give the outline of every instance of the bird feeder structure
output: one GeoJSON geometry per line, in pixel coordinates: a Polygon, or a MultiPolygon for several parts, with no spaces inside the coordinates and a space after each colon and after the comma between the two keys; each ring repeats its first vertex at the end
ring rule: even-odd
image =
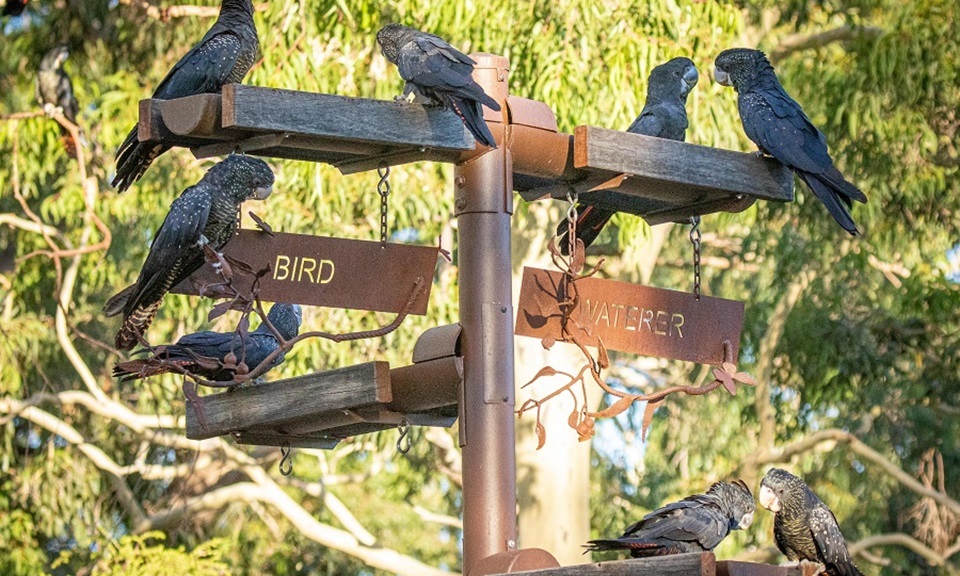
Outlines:
{"type": "Polygon", "coordinates": [[[561,567],[549,553],[536,549],[518,549],[516,523],[515,402],[511,273],[511,222],[514,190],[528,201],[578,194],[581,201],[636,214],[653,224],[721,211],[742,211],[758,200],[793,201],[793,177],[786,168],[769,158],[581,125],[571,134],[559,132],[554,113],[546,103],[508,95],[508,59],[496,55],[476,54],[475,81],[502,106],[498,114],[484,108],[484,117],[499,147],[478,147],[455,113],[438,107],[239,85],[226,85],[221,94],[207,94],[166,101],[146,100],[140,102],[139,139],[190,148],[198,158],[235,152],[328,163],[346,174],[417,161],[454,162],[454,210],[458,221],[459,325],[430,329],[418,339],[412,365],[393,369],[385,362],[373,362],[204,397],[202,418],[188,407],[187,434],[194,439],[230,434],[243,443],[331,448],[341,438],[395,426],[404,419],[415,424],[449,426],[458,418],[463,467],[463,571],[471,576],[529,572],[538,575],[622,574],[784,576],[793,572],[755,564],[717,562],[711,553],[561,567]]]}

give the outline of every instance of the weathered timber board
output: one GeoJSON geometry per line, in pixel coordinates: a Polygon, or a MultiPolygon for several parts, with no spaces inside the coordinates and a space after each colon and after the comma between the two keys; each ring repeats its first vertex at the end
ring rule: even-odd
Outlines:
{"type": "Polygon", "coordinates": [[[226,85],[221,94],[208,94],[171,100],[143,100],[140,104],[139,138],[192,149],[198,158],[244,151],[255,155],[330,163],[347,173],[377,168],[382,163],[393,165],[426,160],[453,162],[459,160],[462,154],[475,149],[475,141],[455,114],[441,107],[235,84],[226,85]]]}
{"type": "Polygon", "coordinates": [[[802,576],[802,572],[800,566],[796,565],[790,566],[779,566],[749,562],[731,561],[717,561],[717,576],[802,576]]]}
{"type": "Polygon", "coordinates": [[[239,84],[229,84],[223,88],[222,109],[224,128],[266,132],[285,132],[321,137],[337,138],[352,142],[365,142],[379,146],[388,145],[445,149],[460,151],[474,149],[475,141],[456,114],[439,106],[425,106],[407,103],[347,97],[335,95],[259,87],[239,84]]]}
{"type": "Polygon", "coordinates": [[[378,404],[385,404],[392,401],[388,362],[377,361],[320,373],[256,385],[202,397],[199,415],[197,405],[189,402],[186,414],[187,437],[193,439],[204,439],[240,431],[267,433],[283,432],[286,425],[293,430],[300,423],[314,419],[320,414],[378,404]]]}
{"type": "Polygon", "coordinates": [[[759,199],[781,201],[793,201],[793,177],[791,172],[779,162],[769,157],[759,158],[754,154],[726,150],[589,126],[577,126],[574,138],[574,164],[577,168],[609,172],[611,177],[624,173],[655,181],[651,189],[659,189],[658,196],[663,199],[693,193],[698,189],[714,190],[729,194],[743,194],[759,199]]]}
{"type": "Polygon", "coordinates": [[[333,438],[322,434],[300,435],[261,433],[243,431],[233,435],[238,444],[244,444],[262,446],[271,446],[297,448],[320,449],[328,450],[336,447],[340,440],[339,438],[333,438]]]}
{"type": "Polygon", "coordinates": [[[736,152],[589,126],[578,126],[573,137],[573,171],[567,171],[562,179],[553,180],[529,175],[514,176],[515,188],[527,202],[545,198],[565,199],[569,193],[577,193],[580,202],[641,216],[651,224],[687,220],[692,216],[720,212],[739,212],[751,206],[756,200],[793,201],[793,177],[788,169],[772,158],[759,158],[754,154],[736,152]]]}
{"type": "Polygon", "coordinates": [[[512,573],[508,576],[716,576],[716,562],[713,553],[706,552],[699,554],[684,554],[577,565],[512,573]]]}

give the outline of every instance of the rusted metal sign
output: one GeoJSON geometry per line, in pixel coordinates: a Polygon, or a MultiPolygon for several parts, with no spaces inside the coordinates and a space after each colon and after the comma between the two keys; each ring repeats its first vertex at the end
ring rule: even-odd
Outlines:
{"type": "MultiPolygon", "coordinates": [[[[599,337],[607,348],[646,355],[720,365],[724,360],[724,340],[731,342],[732,362],[736,361],[743,322],[744,306],[742,302],[703,296],[697,301],[693,294],[590,277],[575,281],[580,303],[572,313],[567,327],[584,343],[595,346],[599,337]]],[[[563,281],[563,273],[526,267],[523,274],[515,332],[519,335],[541,338],[552,338],[559,341],[572,339],[562,337],[559,302],[567,299],[569,290],[563,281]]]]}
{"type": "MultiPolygon", "coordinates": [[[[418,296],[407,311],[411,314],[425,315],[438,254],[437,247],[391,244],[381,247],[379,242],[285,233],[242,230],[223,249],[225,257],[248,264],[254,271],[270,269],[260,280],[259,295],[262,300],[306,305],[400,313],[406,308],[419,278],[418,296]]],[[[201,286],[212,286],[224,281],[209,265],[204,265],[198,272],[174,288],[173,292],[197,295],[201,286]]],[[[249,292],[253,282],[253,275],[234,272],[233,287],[243,295],[249,292]]]]}

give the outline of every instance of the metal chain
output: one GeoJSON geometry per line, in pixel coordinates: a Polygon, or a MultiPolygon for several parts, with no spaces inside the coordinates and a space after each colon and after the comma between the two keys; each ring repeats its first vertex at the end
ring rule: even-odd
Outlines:
{"type": "Polygon", "coordinates": [[[381,177],[376,188],[381,199],[380,208],[380,238],[381,248],[386,247],[388,228],[387,222],[388,212],[388,197],[391,191],[391,188],[389,180],[390,168],[386,163],[381,163],[378,169],[378,175],[381,177]]]}
{"type": "Polygon", "coordinates": [[[280,450],[281,454],[281,459],[279,463],[279,471],[284,476],[289,476],[293,470],[293,466],[289,442],[285,441],[280,450]]]}
{"type": "Polygon", "coordinates": [[[401,454],[406,455],[412,447],[412,440],[409,434],[409,422],[404,416],[398,426],[398,430],[400,434],[396,444],[397,451],[401,454]]]}
{"type": "Polygon", "coordinates": [[[575,250],[577,237],[576,232],[578,217],[578,193],[575,191],[568,191],[567,198],[569,205],[567,212],[568,230],[567,236],[568,244],[568,254],[573,255],[575,250]]]}
{"type": "Polygon", "coordinates": [[[701,294],[701,247],[702,233],[700,229],[701,218],[699,215],[689,218],[692,226],[689,235],[690,240],[693,245],[694,253],[693,263],[694,265],[694,292],[696,300],[700,300],[701,294]]]}

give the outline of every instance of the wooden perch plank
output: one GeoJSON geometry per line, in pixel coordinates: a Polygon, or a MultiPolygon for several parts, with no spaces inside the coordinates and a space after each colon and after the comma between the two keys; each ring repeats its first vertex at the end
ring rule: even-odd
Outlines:
{"type": "Polygon", "coordinates": [[[241,432],[234,435],[236,443],[261,446],[274,446],[281,447],[286,445],[292,448],[322,449],[326,450],[335,448],[341,439],[326,436],[321,434],[305,435],[274,434],[250,432],[241,432]]]}
{"type": "Polygon", "coordinates": [[[474,149],[474,140],[458,117],[451,111],[438,107],[297,91],[275,89],[231,83],[223,88],[223,127],[268,132],[287,132],[327,138],[335,138],[350,142],[365,142],[382,146],[396,146],[432,148],[461,151],[474,149]]]}
{"type": "Polygon", "coordinates": [[[717,576],[801,576],[802,572],[799,565],[787,566],[779,566],[749,562],[729,561],[719,561],[717,564],[717,576]]]}
{"type": "Polygon", "coordinates": [[[232,84],[224,87],[222,94],[206,94],[170,100],[143,100],[140,104],[139,138],[192,149],[198,158],[228,154],[238,150],[261,156],[329,163],[348,173],[377,168],[383,163],[393,165],[426,160],[453,162],[460,160],[462,153],[475,150],[475,141],[455,114],[441,107],[232,84]]]}
{"type": "Polygon", "coordinates": [[[673,555],[569,566],[512,573],[510,576],[716,576],[716,561],[712,552],[673,555]]]}
{"type": "Polygon", "coordinates": [[[577,126],[574,140],[574,165],[580,169],[608,172],[612,175],[626,173],[652,181],[650,188],[661,190],[660,198],[669,198],[671,194],[692,194],[698,189],[714,190],[730,194],[743,194],[764,200],[793,201],[793,176],[787,168],[772,158],[758,158],[753,154],[720,149],[589,126],[577,126]]]}
{"type": "Polygon", "coordinates": [[[202,416],[198,418],[197,407],[190,402],[187,411],[187,436],[192,439],[203,439],[243,431],[262,433],[283,430],[284,425],[297,427],[298,423],[314,419],[323,413],[392,402],[388,362],[377,361],[350,367],[247,387],[202,397],[202,416]]]}

